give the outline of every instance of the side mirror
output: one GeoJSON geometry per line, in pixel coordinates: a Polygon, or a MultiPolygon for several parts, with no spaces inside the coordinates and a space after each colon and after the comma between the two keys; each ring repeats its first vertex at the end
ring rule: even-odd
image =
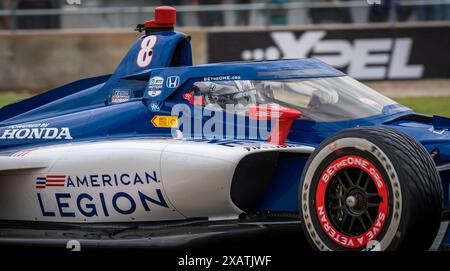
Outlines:
{"type": "Polygon", "coordinates": [[[250,105],[249,108],[249,118],[255,120],[275,120],[277,121],[275,125],[272,129],[271,133],[268,140],[268,143],[274,145],[284,145],[294,120],[302,116],[301,112],[295,109],[284,107],[277,105],[250,105]]]}

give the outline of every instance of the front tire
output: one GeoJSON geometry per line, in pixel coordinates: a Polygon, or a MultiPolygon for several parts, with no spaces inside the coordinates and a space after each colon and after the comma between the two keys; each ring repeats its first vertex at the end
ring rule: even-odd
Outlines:
{"type": "Polygon", "coordinates": [[[310,157],[303,172],[299,194],[300,216],[303,221],[302,226],[309,241],[314,248],[320,250],[371,250],[428,249],[439,229],[442,204],[442,188],[438,173],[430,156],[421,144],[405,134],[394,130],[381,127],[365,127],[345,130],[336,134],[322,143],[310,157]]]}

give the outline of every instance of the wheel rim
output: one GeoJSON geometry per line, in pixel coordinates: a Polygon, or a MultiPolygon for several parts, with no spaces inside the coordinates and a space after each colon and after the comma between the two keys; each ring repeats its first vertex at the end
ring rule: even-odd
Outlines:
{"type": "Polygon", "coordinates": [[[357,236],[369,230],[370,226],[374,224],[381,200],[378,194],[375,184],[369,175],[362,169],[349,167],[341,170],[331,179],[327,190],[325,193],[327,212],[333,226],[339,231],[350,236],[357,236]]]}
{"type": "Polygon", "coordinates": [[[345,247],[354,248],[365,246],[369,241],[374,240],[382,229],[388,214],[388,190],[385,182],[382,176],[376,167],[369,161],[362,157],[354,155],[347,155],[335,160],[325,169],[320,178],[316,194],[316,210],[323,230],[333,242],[345,247]]]}

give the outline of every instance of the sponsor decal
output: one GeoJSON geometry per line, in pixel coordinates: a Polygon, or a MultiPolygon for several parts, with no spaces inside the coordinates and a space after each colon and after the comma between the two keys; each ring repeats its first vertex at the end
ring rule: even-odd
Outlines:
{"type": "Polygon", "coordinates": [[[58,217],[65,218],[82,217],[87,218],[97,216],[101,216],[106,217],[117,214],[126,215],[132,215],[136,212],[151,212],[151,208],[157,207],[162,208],[169,208],[162,190],[161,182],[156,171],[110,174],[72,175],[48,175],[44,177],[37,177],[35,185],[37,190],[36,198],[43,217],[58,217]],[[113,193],[104,193],[105,190],[111,191],[113,193]],[[42,189],[49,190],[42,193],[42,189]]]}
{"type": "Polygon", "coordinates": [[[159,103],[153,102],[150,104],[150,109],[152,112],[156,112],[160,111],[160,106],[157,104],[159,103]]]}
{"type": "Polygon", "coordinates": [[[154,97],[158,96],[161,92],[162,94],[162,87],[163,87],[162,85],[158,85],[154,86],[153,85],[149,85],[148,88],[149,92],[148,90],[148,94],[151,98],[152,96],[152,92],[149,91],[155,91],[155,93],[158,93],[159,91],[159,94],[155,96],[154,97]]]}
{"type": "Polygon", "coordinates": [[[227,139],[209,138],[205,138],[197,139],[194,138],[190,139],[184,139],[187,141],[203,143],[211,144],[221,146],[233,148],[237,147],[241,147],[245,150],[250,152],[251,151],[266,150],[285,149],[299,147],[296,145],[291,144],[281,145],[271,145],[263,144],[257,141],[243,140],[227,139]]]}
{"type": "Polygon", "coordinates": [[[244,147],[244,149],[248,151],[259,150],[268,150],[277,149],[281,149],[294,148],[299,146],[290,144],[292,145],[286,144],[288,145],[264,145],[258,146],[244,147]]]}
{"type": "Polygon", "coordinates": [[[167,88],[177,88],[179,86],[180,82],[180,77],[178,76],[171,76],[167,78],[167,82],[166,83],[167,88]]]}
{"type": "Polygon", "coordinates": [[[48,175],[45,177],[38,177],[36,180],[36,188],[39,189],[44,189],[47,187],[64,187],[66,179],[66,176],[64,175],[48,175]]]}
{"type": "Polygon", "coordinates": [[[115,89],[114,88],[113,93],[111,100],[112,105],[113,104],[117,103],[121,103],[130,101],[131,94],[129,93],[131,92],[130,90],[122,89],[115,89]]]}
{"type": "Polygon", "coordinates": [[[446,26],[439,27],[407,28],[396,28],[394,32],[392,28],[381,27],[366,29],[301,30],[269,31],[263,31],[252,33],[250,40],[247,33],[232,32],[212,33],[208,36],[210,63],[222,61],[294,59],[305,58],[317,58],[339,69],[357,79],[370,79],[374,80],[397,79],[444,78],[450,77],[450,56],[445,45],[450,39],[450,27],[446,26]],[[446,42],[434,43],[429,40],[442,40],[446,42]],[[242,43],[234,43],[240,39],[242,43]]]}
{"type": "Polygon", "coordinates": [[[49,127],[49,123],[37,123],[35,124],[25,124],[10,126],[5,129],[0,137],[0,139],[13,140],[41,140],[39,139],[48,140],[69,140],[73,139],[71,135],[70,130],[68,127],[57,128],[53,127],[49,127]]]}
{"type": "Polygon", "coordinates": [[[154,76],[156,77],[152,77],[149,81],[148,88],[148,95],[151,97],[155,97],[159,96],[162,92],[162,90],[164,82],[164,78],[159,76],[154,76]]]}
{"type": "Polygon", "coordinates": [[[155,127],[164,128],[177,128],[178,126],[178,117],[176,116],[170,116],[156,115],[152,118],[151,122],[155,127]]]}
{"type": "Polygon", "coordinates": [[[159,76],[155,76],[150,79],[149,84],[151,86],[162,86],[164,83],[164,78],[159,76]]]}
{"type": "Polygon", "coordinates": [[[277,47],[259,48],[252,50],[244,50],[240,56],[245,60],[275,59],[284,58],[304,58],[312,53],[312,57],[318,58],[329,64],[339,68],[349,66],[347,71],[349,75],[359,79],[384,79],[388,73],[388,79],[407,78],[422,78],[424,69],[423,65],[409,65],[409,58],[414,41],[410,38],[357,39],[353,42],[343,39],[326,40],[327,31],[307,31],[297,38],[294,32],[283,31],[271,33],[271,37],[277,47]]]}
{"type": "Polygon", "coordinates": [[[378,169],[369,161],[359,156],[353,155],[346,155],[334,161],[325,169],[320,178],[316,195],[316,209],[319,220],[323,230],[333,241],[342,246],[350,248],[356,248],[365,246],[379,234],[387,218],[388,212],[388,189],[378,169]],[[329,182],[334,175],[341,170],[349,167],[353,167],[361,169],[369,175],[375,183],[379,195],[381,199],[378,209],[378,212],[372,226],[364,233],[358,236],[349,236],[340,232],[334,228],[328,217],[326,210],[327,206],[325,204],[325,192],[329,182]]]}
{"type": "Polygon", "coordinates": [[[215,76],[205,77],[204,76],[203,81],[207,82],[222,81],[240,80],[241,78],[241,76],[239,75],[227,75],[225,76],[215,76]]]}
{"type": "Polygon", "coordinates": [[[153,98],[158,96],[163,92],[160,90],[149,90],[148,93],[149,96],[153,98]]]}

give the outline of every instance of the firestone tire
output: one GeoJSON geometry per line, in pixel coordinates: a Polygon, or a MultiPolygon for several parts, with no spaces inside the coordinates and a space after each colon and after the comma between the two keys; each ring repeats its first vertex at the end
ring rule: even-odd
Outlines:
{"type": "Polygon", "coordinates": [[[441,183],[433,161],[423,146],[404,133],[381,127],[366,127],[345,130],[331,137],[322,143],[309,158],[302,176],[299,194],[300,214],[303,229],[308,240],[315,250],[398,250],[405,249],[424,250],[429,248],[438,230],[440,223],[443,193],[441,183]]]}

